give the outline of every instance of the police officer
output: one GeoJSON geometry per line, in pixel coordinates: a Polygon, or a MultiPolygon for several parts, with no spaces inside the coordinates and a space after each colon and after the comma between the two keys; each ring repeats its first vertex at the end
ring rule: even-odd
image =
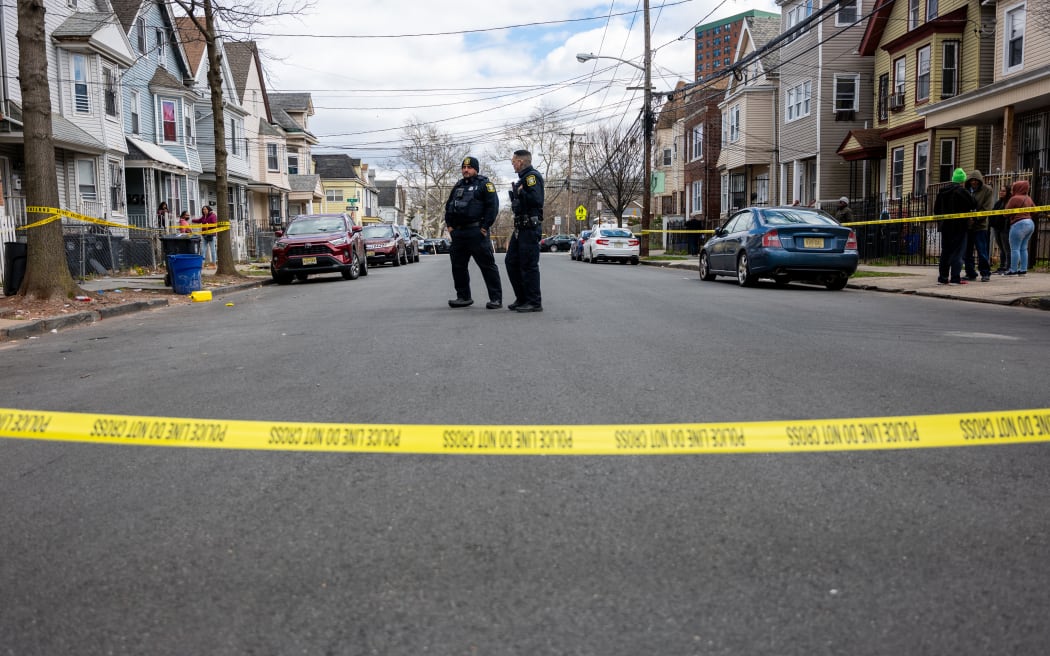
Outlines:
{"type": "Polygon", "coordinates": [[[463,161],[461,168],[463,178],[453,187],[445,206],[445,222],[450,232],[451,240],[450,258],[454,285],[458,297],[447,302],[452,309],[473,305],[468,268],[469,261],[472,256],[482,272],[489,298],[486,309],[497,309],[502,307],[502,289],[498,267],[495,263],[489,231],[498,213],[499,203],[495,187],[486,177],[478,174],[480,165],[478,159],[468,156],[463,161]]]}
{"type": "Polygon", "coordinates": [[[515,293],[516,301],[507,307],[518,312],[542,312],[539,265],[540,250],[539,245],[543,218],[544,196],[544,181],[539,172],[532,167],[532,156],[528,150],[519,150],[514,152],[511,162],[518,177],[509,192],[514,216],[514,231],[509,243],[505,260],[508,276],[515,293]]]}

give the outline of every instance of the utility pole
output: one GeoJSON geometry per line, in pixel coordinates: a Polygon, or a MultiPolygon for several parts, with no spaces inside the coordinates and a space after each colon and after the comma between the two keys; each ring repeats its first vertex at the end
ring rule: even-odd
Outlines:
{"type": "MultiPolygon", "coordinates": [[[[568,163],[566,183],[569,202],[568,201],[567,221],[575,221],[575,211],[574,194],[572,185],[574,141],[575,133],[573,129],[569,134],[570,139],[568,153],[568,163]]],[[[569,230],[567,234],[577,234],[576,230],[569,230]]]]}
{"type": "Polygon", "coordinates": [[[649,242],[650,238],[648,233],[651,223],[651,186],[652,164],[652,130],[653,124],[652,115],[651,58],[650,12],[649,0],[644,0],[644,101],[643,116],[644,152],[643,167],[644,171],[642,213],[641,221],[642,237],[640,244],[640,256],[649,256],[649,242]]]}

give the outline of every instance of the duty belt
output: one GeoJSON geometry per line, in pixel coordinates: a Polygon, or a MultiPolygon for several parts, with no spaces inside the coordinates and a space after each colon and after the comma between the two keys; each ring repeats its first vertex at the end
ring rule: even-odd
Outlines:
{"type": "Polygon", "coordinates": [[[480,226],[480,222],[474,222],[470,223],[458,225],[453,229],[457,230],[462,229],[471,228],[480,226]]]}

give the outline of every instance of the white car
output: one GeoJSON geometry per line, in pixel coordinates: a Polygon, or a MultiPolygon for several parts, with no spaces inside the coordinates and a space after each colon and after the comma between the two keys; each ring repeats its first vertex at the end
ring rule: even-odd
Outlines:
{"type": "Polygon", "coordinates": [[[639,264],[640,241],[629,229],[614,227],[600,227],[594,229],[583,244],[582,253],[582,260],[592,263],[596,263],[600,260],[617,260],[623,263],[629,262],[633,265],[639,264]]]}

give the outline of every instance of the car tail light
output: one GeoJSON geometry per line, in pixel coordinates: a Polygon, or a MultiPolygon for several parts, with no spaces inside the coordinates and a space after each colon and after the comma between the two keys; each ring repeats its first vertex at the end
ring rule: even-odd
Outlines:
{"type": "Polygon", "coordinates": [[[858,250],[858,245],[857,240],[855,232],[851,230],[846,242],[845,247],[846,250],[858,250]]]}
{"type": "Polygon", "coordinates": [[[628,240],[628,245],[631,246],[636,246],[640,245],[640,240],[636,239],[632,239],[628,240]]]}
{"type": "Polygon", "coordinates": [[[600,245],[607,245],[609,244],[609,240],[607,239],[595,239],[596,243],[600,245]]]}
{"type": "Polygon", "coordinates": [[[777,230],[775,229],[764,234],[762,238],[762,245],[766,248],[782,248],[782,244],[777,230]]]}

